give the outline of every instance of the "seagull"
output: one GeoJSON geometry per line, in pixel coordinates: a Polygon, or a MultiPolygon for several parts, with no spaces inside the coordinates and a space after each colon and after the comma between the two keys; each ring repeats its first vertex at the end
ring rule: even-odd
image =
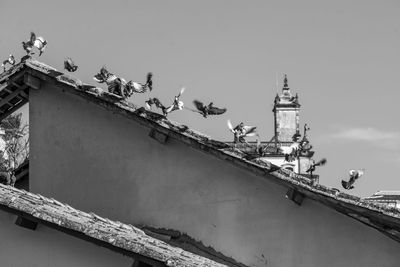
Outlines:
{"type": "Polygon", "coordinates": [[[233,128],[232,124],[231,123],[229,119],[227,122],[228,129],[234,134],[234,143],[240,142],[241,143],[248,143],[245,141],[245,137],[247,137],[257,135],[256,131],[256,127],[252,126],[245,126],[243,122],[242,122],[233,128]]]}
{"type": "Polygon", "coordinates": [[[31,34],[30,39],[25,42],[22,42],[23,47],[24,49],[27,53],[29,56],[32,52],[32,48],[35,47],[39,50],[39,56],[41,56],[45,49],[47,44],[47,41],[42,37],[36,37],[35,33],[33,32],[31,32],[31,34]]]}
{"type": "Polygon", "coordinates": [[[10,54],[8,59],[4,60],[2,63],[3,70],[6,71],[6,64],[15,65],[15,59],[13,55],[11,54],[10,54]]]}
{"type": "Polygon", "coordinates": [[[138,93],[143,93],[148,91],[152,91],[153,88],[152,87],[153,84],[152,79],[153,74],[151,72],[147,74],[147,79],[145,84],[137,83],[138,82],[129,81],[127,84],[127,91],[129,92],[129,96],[133,94],[133,92],[138,93]]]}
{"type": "Polygon", "coordinates": [[[77,64],[76,66],[75,64],[69,56],[65,61],[64,59],[64,67],[67,71],[71,72],[75,72],[78,68],[77,64]]]}
{"type": "Polygon", "coordinates": [[[315,171],[317,166],[322,166],[326,164],[327,162],[328,161],[324,158],[320,160],[321,161],[316,162],[313,160],[312,159],[312,163],[306,171],[308,174],[309,172],[311,177],[313,176],[313,172],[315,171]]]}
{"type": "Polygon", "coordinates": [[[197,112],[203,115],[205,119],[209,115],[219,115],[225,113],[227,109],[225,108],[218,108],[214,106],[213,107],[213,102],[211,102],[207,105],[205,105],[201,102],[197,100],[194,100],[193,102],[198,111],[197,112]]]}
{"type": "Polygon", "coordinates": [[[151,107],[154,105],[162,110],[163,114],[165,117],[170,113],[176,110],[182,110],[184,106],[184,105],[183,101],[180,101],[180,97],[183,93],[185,90],[185,89],[183,86],[179,94],[176,96],[175,97],[173,102],[172,105],[171,105],[167,107],[162,104],[158,98],[150,98],[149,100],[145,101],[146,109],[151,110],[151,107]]]}
{"type": "Polygon", "coordinates": [[[349,181],[345,181],[343,180],[341,181],[343,188],[349,190],[354,188],[353,184],[354,184],[356,180],[360,178],[364,173],[364,169],[359,169],[361,170],[350,170],[349,173],[349,177],[350,175],[349,181]]]}

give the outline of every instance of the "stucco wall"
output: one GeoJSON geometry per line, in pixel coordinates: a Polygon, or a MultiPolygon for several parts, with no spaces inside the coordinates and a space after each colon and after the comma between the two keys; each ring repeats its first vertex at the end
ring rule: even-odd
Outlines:
{"type": "Polygon", "coordinates": [[[134,260],[124,256],[88,242],[69,236],[65,234],[41,225],[34,231],[15,225],[16,216],[0,210],[0,266],[5,267],[42,267],[46,266],[57,267],[78,267],[122,266],[131,267],[134,260]]]}
{"type": "Polygon", "coordinates": [[[287,189],[211,156],[171,139],[164,146],[148,136],[149,130],[133,121],[103,109],[76,96],[64,93],[55,88],[45,87],[38,91],[30,90],[30,127],[31,149],[30,170],[31,190],[68,203],[86,211],[92,210],[102,215],[128,223],[149,225],[180,230],[249,266],[397,266],[400,261],[400,245],[377,231],[307,198],[300,207],[285,198],[287,189]]]}

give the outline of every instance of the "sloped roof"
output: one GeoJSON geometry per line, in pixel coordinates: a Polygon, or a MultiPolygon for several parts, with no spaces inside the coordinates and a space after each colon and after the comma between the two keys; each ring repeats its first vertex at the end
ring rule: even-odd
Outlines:
{"type": "Polygon", "coordinates": [[[319,184],[315,185],[309,178],[278,167],[268,162],[257,159],[246,159],[246,154],[241,150],[232,148],[229,144],[211,139],[210,137],[191,129],[184,125],[169,120],[159,114],[144,109],[126,101],[117,96],[94,86],[83,84],[80,80],[58,71],[54,68],[32,59],[28,59],[18,64],[8,71],[0,75],[0,88],[5,88],[5,82],[12,87],[15,83],[19,84],[24,81],[39,89],[41,81],[56,84],[66,92],[78,95],[108,110],[125,116],[149,128],[165,134],[187,145],[233,164],[261,177],[295,190],[306,197],[319,202],[380,231],[390,237],[400,242],[400,210],[362,199],[319,184]]]}
{"type": "Polygon", "coordinates": [[[141,230],[133,226],[101,217],[93,213],[87,213],[73,208],[66,204],[61,203],[56,200],[47,198],[40,195],[17,189],[13,187],[0,184],[0,209],[16,214],[34,222],[39,223],[110,249],[122,254],[139,260],[148,259],[152,262],[160,263],[166,266],[176,266],[193,267],[197,266],[214,267],[221,267],[226,265],[220,264],[208,259],[186,251],[180,248],[174,247],[164,242],[147,235],[141,230]]]}

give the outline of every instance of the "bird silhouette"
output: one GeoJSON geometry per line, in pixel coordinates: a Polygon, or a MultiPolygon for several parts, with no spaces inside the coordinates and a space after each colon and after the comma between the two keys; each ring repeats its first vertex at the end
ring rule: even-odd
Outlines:
{"type": "Polygon", "coordinates": [[[69,56],[65,61],[64,59],[64,69],[65,69],[70,72],[75,72],[78,68],[78,67],[69,56]]]}
{"type": "Polygon", "coordinates": [[[354,188],[353,184],[354,184],[356,180],[360,178],[364,173],[364,170],[362,169],[358,170],[350,170],[349,173],[349,181],[342,180],[341,183],[344,189],[350,190],[354,188]]]}
{"type": "Polygon", "coordinates": [[[6,64],[15,65],[15,59],[13,55],[11,54],[10,54],[8,59],[4,60],[2,63],[2,67],[5,72],[6,70],[6,64]]]}
{"type": "Polygon", "coordinates": [[[161,109],[164,116],[167,117],[168,114],[176,110],[182,110],[184,106],[184,103],[180,99],[181,96],[185,90],[184,86],[176,97],[175,95],[175,97],[173,103],[169,106],[164,106],[158,98],[150,98],[149,100],[145,101],[146,109],[151,110],[151,108],[154,104],[157,108],[161,109]]]}
{"type": "Polygon", "coordinates": [[[214,106],[213,107],[213,102],[211,102],[207,105],[204,105],[201,101],[195,100],[193,102],[196,108],[198,113],[202,114],[204,118],[207,118],[208,115],[219,115],[225,113],[227,109],[225,108],[218,108],[214,106]]]}
{"type": "Polygon", "coordinates": [[[47,45],[47,41],[42,37],[36,37],[36,36],[34,32],[31,32],[30,39],[25,42],[22,42],[23,47],[24,49],[27,53],[29,55],[33,54],[32,51],[33,47],[36,47],[39,51],[39,56],[41,56],[45,49],[47,45]]]}
{"type": "Polygon", "coordinates": [[[153,74],[151,72],[147,74],[147,76],[146,83],[144,84],[132,81],[132,80],[127,83],[127,89],[129,96],[133,94],[134,93],[143,93],[148,91],[152,91],[153,87],[152,88],[153,84],[152,78],[153,74]]]}
{"type": "Polygon", "coordinates": [[[327,162],[327,161],[324,157],[323,159],[319,160],[321,161],[315,162],[313,159],[312,162],[309,167],[306,171],[308,174],[309,172],[311,177],[313,176],[313,172],[315,171],[317,166],[322,166],[326,164],[327,162]]]}
{"type": "Polygon", "coordinates": [[[234,143],[240,142],[241,143],[247,143],[245,139],[247,137],[257,135],[256,131],[256,127],[252,126],[245,126],[243,122],[234,127],[232,125],[229,119],[227,122],[228,129],[234,134],[234,143]]]}

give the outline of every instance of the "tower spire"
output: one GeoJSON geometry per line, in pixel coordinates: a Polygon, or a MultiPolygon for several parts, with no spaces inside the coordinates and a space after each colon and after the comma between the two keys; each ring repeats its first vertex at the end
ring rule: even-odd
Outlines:
{"type": "Polygon", "coordinates": [[[288,88],[288,83],[287,74],[285,74],[284,77],[284,88],[288,88]]]}

